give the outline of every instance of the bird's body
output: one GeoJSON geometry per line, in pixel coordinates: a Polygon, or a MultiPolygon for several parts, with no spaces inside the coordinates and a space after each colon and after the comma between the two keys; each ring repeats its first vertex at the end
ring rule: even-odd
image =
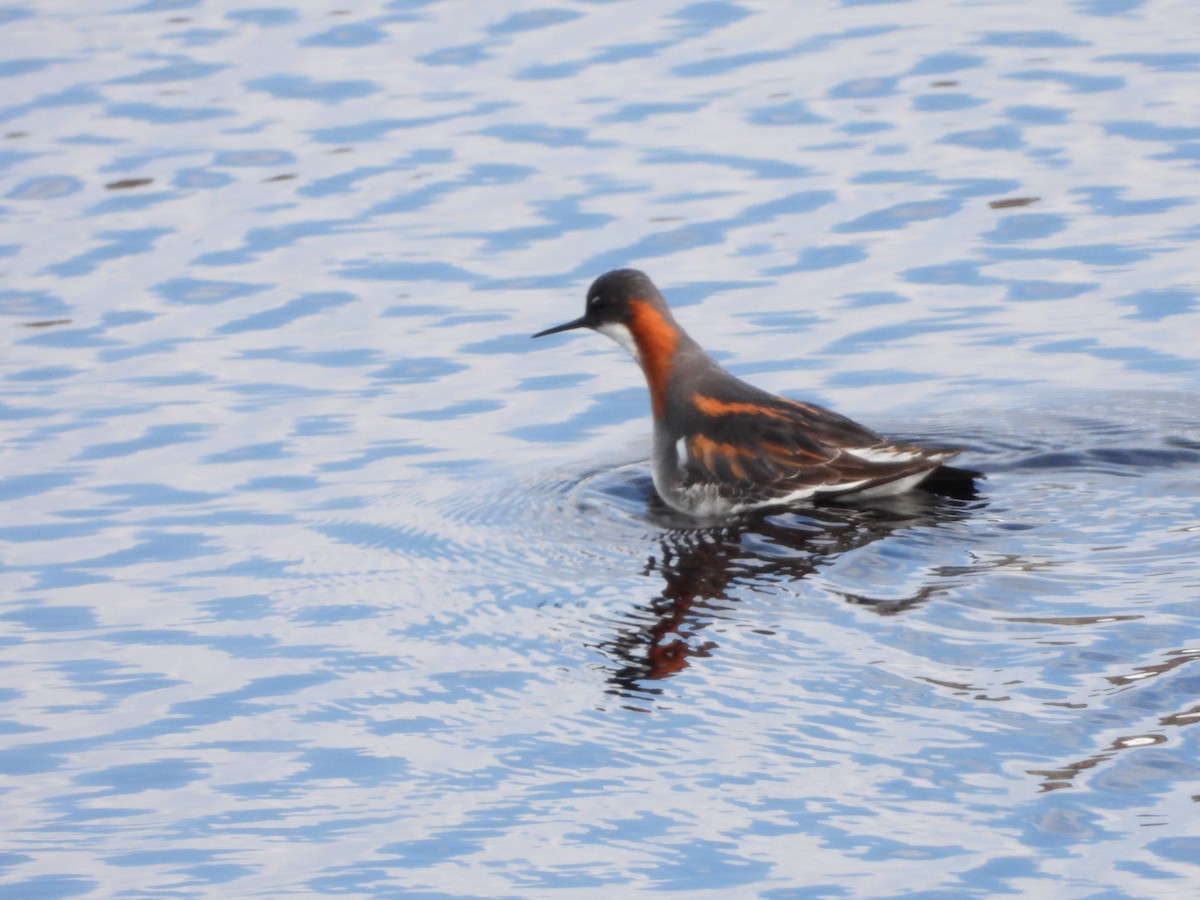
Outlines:
{"type": "Polygon", "coordinates": [[[535,337],[585,326],[613,338],[637,360],[647,379],[654,422],[652,469],[655,488],[665,503],[681,512],[703,518],[733,515],[759,509],[790,506],[822,496],[892,494],[912,488],[959,451],[952,449],[929,449],[894,443],[851,420],[823,408],[771,394],[734,377],[708,356],[675,320],[660,293],[645,274],[625,268],[604,274],[591,285],[584,317],[539,333],[535,337]]]}

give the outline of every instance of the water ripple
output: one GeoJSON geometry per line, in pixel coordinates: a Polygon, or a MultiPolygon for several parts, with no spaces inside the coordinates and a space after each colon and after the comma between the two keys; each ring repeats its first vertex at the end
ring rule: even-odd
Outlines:
{"type": "Polygon", "coordinates": [[[374,11],[281,5],[241,9],[153,0],[130,8],[0,8],[11,58],[1,64],[0,321],[10,338],[0,359],[1,768],[7,793],[0,892],[9,896],[335,893],[372,895],[674,892],[892,894],[1142,896],[1195,883],[1197,497],[1196,192],[1195,53],[1189,9],[1160,0],[1089,0],[1057,8],[981,3],[957,19],[932,2],[828,4],[801,17],[783,4],[526,4],[399,3],[374,11]],[[692,332],[738,374],[915,440],[957,443],[987,477],[970,498],[921,493],[876,506],[823,506],[700,528],[655,501],[643,448],[648,415],[642,374],[605,341],[580,334],[547,347],[527,335],[578,313],[586,283],[605,267],[648,267],[692,332]]]}

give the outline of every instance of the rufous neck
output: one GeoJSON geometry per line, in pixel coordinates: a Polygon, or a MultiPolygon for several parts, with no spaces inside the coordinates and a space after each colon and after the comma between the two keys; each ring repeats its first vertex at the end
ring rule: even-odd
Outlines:
{"type": "Polygon", "coordinates": [[[638,359],[647,380],[653,413],[656,419],[662,420],[666,414],[667,390],[680,347],[692,341],[667,312],[649,302],[642,300],[632,300],[630,304],[631,317],[629,321],[629,328],[638,350],[638,359]]]}

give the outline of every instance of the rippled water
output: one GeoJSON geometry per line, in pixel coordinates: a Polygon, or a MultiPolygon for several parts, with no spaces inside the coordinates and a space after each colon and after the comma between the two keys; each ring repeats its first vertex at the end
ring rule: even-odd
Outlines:
{"type": "Polygon", "coordinates": [[[1200,12],[1181,0],[1082,0],[1071,4],[822,1],[799,8],[751,2],[378,3],[338,8],[156,0],[140,3],[0,5],[0,460],[0,792],[0,896],[520,896],[703,892],[741,896],[1187,896],[1200,888],[1200,669],[1200,306],[1197,302],[1200,12]],[[578,314],[590,278],[623,264],[650,271],[693,334],[738,374],[908,438],[965,445],[964,462],[987,473],[974,496],[919,492],[878,506],[825,506],[697,531],[655,502],[646,461],[647,405],[639,371],[611,343],[590,334],[530,344],[528,334],[578,314]]]}

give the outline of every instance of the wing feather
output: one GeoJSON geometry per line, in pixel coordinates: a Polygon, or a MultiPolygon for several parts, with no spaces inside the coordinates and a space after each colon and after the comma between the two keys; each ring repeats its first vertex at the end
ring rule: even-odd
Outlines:
{"type": "Polygon", "coordinates": [[[866,490],[935,468],[959,451],[923,448],[893,443],[851,420],[816,405],[781,398],[742,384],[737,397],[723,397],[697,392],[692,399],[698,415],[691,417],[683,439],[687,452],[681,459],[683,485],[711,485],[724,499],[736,503],[758,497],[754,505],[772,502],[793,502],[818,493],[841,493],[866,490]]]}

